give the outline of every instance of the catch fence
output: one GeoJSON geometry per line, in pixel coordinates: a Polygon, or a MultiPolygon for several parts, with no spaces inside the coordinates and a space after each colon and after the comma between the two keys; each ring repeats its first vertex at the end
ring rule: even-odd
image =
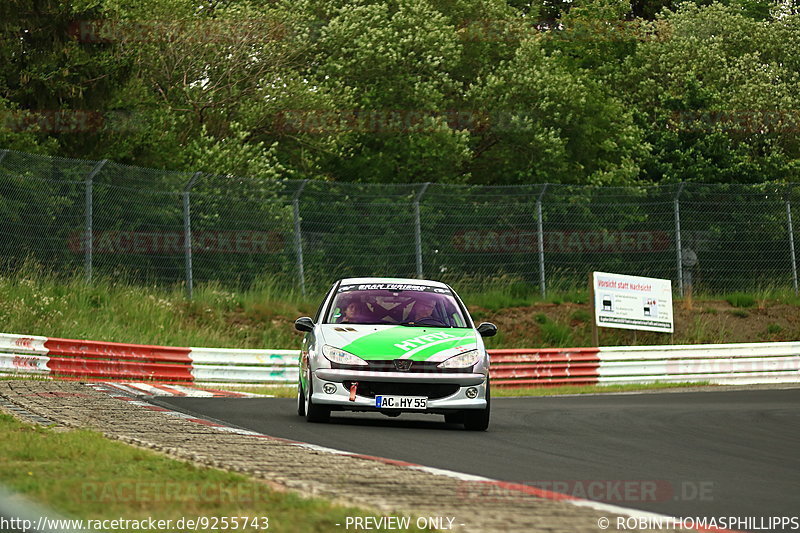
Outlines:
{"type": "Polygon", "coordinates": [[[797,289],[797,184],[718,184],[676,183],[650,186],[598,187],[546,184],[487,186],[426,183],[408,184],[369,184],[303,180],[273,180],[196,172],[175,172],[127,166],[108,161],[73,160],[0,150],[0,256],[7,270],[31,260],[57,272],[81,272],[89,279],[98,275],[164,283],[184,282],[190,294],[196,282],[216,281],[245,288],[263,279],[280,280],[305,292],[322,290],[337,278],[348,276],[426,277],[451,282],[459,288],[478,288],[494,283],[519,283],[522,289],[541,292],[586,286],[591,270],[670,279],[677,295],[689,289],[718,293],[775,289],[797,289]]]}

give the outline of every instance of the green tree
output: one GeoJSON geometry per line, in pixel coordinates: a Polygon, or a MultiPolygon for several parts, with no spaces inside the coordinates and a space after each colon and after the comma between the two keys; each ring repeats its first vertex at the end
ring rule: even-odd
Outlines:
{"type": "MultiPolygon", "coordinates": [[[[46,137],[58,142],[60,152],[71,157],[91,157],[99,153],[93,150],[104,120],[101,113],[96,111],[104,109],[118,87],[128,76],[125,64],[117,61],[106,45],[80,42],[80,21],[97,18],[99,11],[95,6],[49,0],[13,0],[0,6],[0,97],[12,103],[10,107],[21,111],[22,120],[17,122],[16,130],[22,125],[35,132],[38,139],[51,148],[56,145],[52,142],[43,142],[46,137]]],[[[11,141],[7,146],[18,146],[11,141]]]]}
{"type": "Polygon", "coordinates": [[[643,161],[647,177],[652,180],[719,182],[797,181],[800,158],[799,118],[800,98],[797,87],[800,76],[796,52],[798,44],[798,15],[787,15],[767,21],[754,20],[737,7],[718,4],[702,7],[687,3],[675,12],[668,11],[656,21],[662,30],[659,38],[641,43],[618,74],[618,83],[631,106],[637,109],[639,122],[648,133],[648,142],[653,145],[652,156],[643,161]]]}
{"type": "Polygon", "coordinates": [[[462,166],[468,155],[468,134],[451,126],[449,117],[461,84],[451,74],[460,66],[461,46],[454,26],[426,0],[407,2],[344,3],[321,15],[319,37],[307,73],[314,83],[344,97],[339,101],[344,105],[335,111],[341,114],[323,122],[326,127],[339,134],[335,156],[327,159],[327,167],[334,179],[346,181],[390,182],[457,181],[462,179],[462,166]]]}
{"type": "Polygon", "coordinates": [[[478,81],[469,91],[475,108],[487,110],[486,129],[475,136],[471,172],[485,183],[499,184],[552,182],[603,185],[627,183],[639,176],[636,160],[646,153],[646,146],[641,142],[642,132],[633,123],[632,115],[617,98],[608,94],[605,88],[585,73],[571,67],[560,53],[547,54],[538,39],[530,39],[522,43],[514,59],[501,63],[492,74],[478,81]]]}

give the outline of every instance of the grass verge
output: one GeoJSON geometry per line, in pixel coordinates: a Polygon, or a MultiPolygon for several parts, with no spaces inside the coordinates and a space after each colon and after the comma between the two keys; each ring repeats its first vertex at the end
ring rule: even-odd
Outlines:
{"type": "Polygon", "coordinates": [[[35,268],[29,268],[14,275],[0,275],[0,298],[5,303],[0,308],[0,332],[69,338],[163,345],[246,348],[298,346],[300,337],[291,324],[296,317],[313,313],[317,303],[310,299],[304,299],[291,290],[280,290],[268,279],[256,284],[247,292],[233,292],[216,283],[201,284],[196,288],[193,301],[187,300],[183,286],[137,286],[124,281],[98,277],[89,285],[79,276],[63,278],[54,276],[35,268]]]}
{"type": "MultiPolygon", "coordinates": [[[[261,530],[265,524],[261,517],[268,517],[270,531],[303,532],[326,532],[336,529],[335,523],[344,524],[347,516],[372,516],[376,512],[357,508],[338,506],[319,498],[304,498],[293,493],[274,490],[267,485],[238,474],[198,466],[107,439],[95,432],[83,430],[64,431],[25,424],[0,412],[0,481],[7,488],[68,517],[79,519],[100,520],[111,519],[142,520],[150,517],[171,521],[174,527],[181,518],[245,517],[258,518],[261,530]]],[[[171,527],[164,531],[179,531],[187,528],[171,527]]]]}

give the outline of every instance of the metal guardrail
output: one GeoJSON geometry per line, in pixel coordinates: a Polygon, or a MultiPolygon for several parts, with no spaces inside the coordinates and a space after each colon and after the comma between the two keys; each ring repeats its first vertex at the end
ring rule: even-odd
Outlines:
{"type": "Polygon", "coordinates": [[[573,349],[501,349],[489,351],[491,360],[490,373],[494,386],[505,387],[520,387],[574,385],[589,385],[597,383],[598,369],[600,362],[598,348],[577,348],[573,349]]]}
{"type": "MultiPolygon", "coordinates": [[[[508,349],[490,350],[491,362],[490,374],[496,387],[513,387],[669,382],[754,383],[783,383],[800,382],[800,342],[730,344],[548,349],[508,349]]],[[[297,360],[299,352],[295,350],[262,350],[170,347],[50,338],[35,336],[0,334],[0,373],[45,376],[56,378],[144,380],[205,383],[292,384],[298,381],[297,360]]]]}
{"type": "Polygon", "coordinates": [[[616,347],[601,348],[599,353],[598,384],[650,383],[655,382],[707,382],[719,384],[800,383],[800,342],[777,342],[773,343],[754,343],[670,346],[616,347]]]}
{"type": "Polygon", "coordinates": [[[240,383],[266,384],[275,383],[297,383],[297,350],[253,350],[156,346],[120,343],[77,340],[8,334],[0,334],[0,374],[35,375],[55,378],[191,382],[240,383]]]}
{"type": "Polygon", "coordinates": [[[189,355],[192,360],[192,375],[195,381],[221,383],[229,382],[246,383],[296,383],[298,379],[297,363],[299,354],[298,350],[275,350],[192,348],[189,355]]]}

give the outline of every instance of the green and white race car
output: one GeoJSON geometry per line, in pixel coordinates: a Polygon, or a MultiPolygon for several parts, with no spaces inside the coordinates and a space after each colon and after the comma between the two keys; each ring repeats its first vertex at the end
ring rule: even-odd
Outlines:
{"type": "Polygon", "coordinates": [[[315,319],[304,317],[295,320],[296,329],[305,332],[299,361],[298,414],[313,422],[327,421],[332,411],[371,411],[396,416],[403,412],[444,414],[447,423],[463,423],[468,430],[486,430],[489,424],[490,410],[489,358],[481,338],[496,335],[497,327],[489,322],[475,327],[462,301],[448,285],[439,282],[414,279],[377,278],[350,278],[336,282],[325,297],[315,319]]]}

